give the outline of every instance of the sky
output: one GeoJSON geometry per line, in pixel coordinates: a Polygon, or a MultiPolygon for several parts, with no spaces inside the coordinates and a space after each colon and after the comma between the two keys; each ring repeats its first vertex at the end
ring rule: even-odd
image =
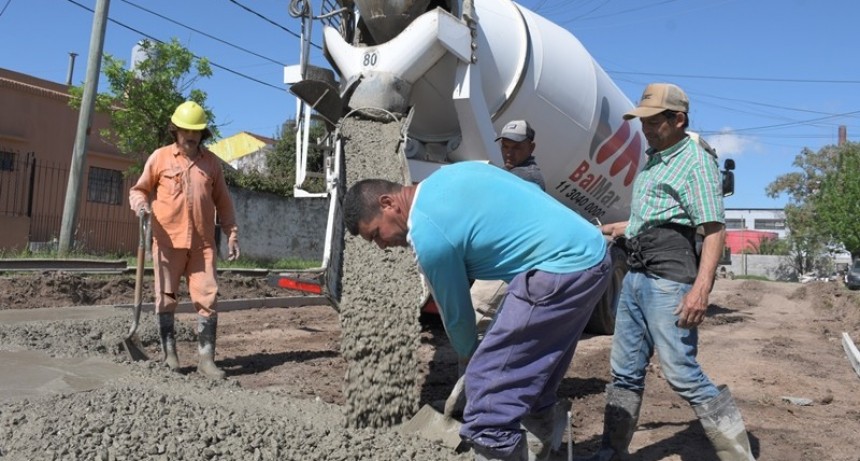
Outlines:
{"type": "MultiPolygon", "coordinates": [[[[691,130],[701,133],[722,158],[734,158],[736,194],[726,199],[727,208],[782,208],[788,197],[769,198],[764,191],[778,176],[800,170],[792,164],[805,147],[814,151],[838,143],[838,126],[846,126],[848,141],[857,141],[860,134],[860,62],[855,51],[860,2],[852,0],[525,0],[516,2],[572,32],[630,100],[637,101],[648,82],[666,81],[679,85],[689,94],[691,130]]],[[[300,21],[289,15],[289,0],[111,0],[103,52],[129,62],[133,46],[144,37],[167,42],[174,37],[197,56],[209,58],[215,75],[199,81],[197,86],[208,93],[207,105],[213,109],[222,137],[244,131],[275,137],[281,124],[295,115],[296,102],[283,83],[283,66],[298,64],[300,21]]],[[[0,67],[65,84],[70,70],[70,53],[77,53],[71,83],[81,85],[86,74],[96,0],[0,0],[0,67]]],[[[321,50],[313,47],[311,63],[327,67],[321,50]]],[[[314,45],[321,45],[321,24],[314,23],[314,45]]],[[[100,77],[100,91],[106,91],[106,78],[100,77]]],[[[318,14],[321,1],[309,1],[318,14]]]]}

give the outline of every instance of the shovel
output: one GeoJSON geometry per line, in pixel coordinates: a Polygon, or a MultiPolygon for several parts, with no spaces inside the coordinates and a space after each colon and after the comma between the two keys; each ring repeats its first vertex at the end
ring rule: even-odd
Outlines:
{"type": "Polygon", "coordinates": [[[151,231],[147,213],[141,211],[139,222],[139,243],[137,255],[137,261],[134,296],[133,321],[127,336],[123,340],[121,344],[131,361],[143,361],[149,359],[140,345],[140,341],[136,334],[139,324],[140,315],[142,304],[142,292],[145,252],[145,245],[151,238],[151,231]]]}
{"type": "Polygon", "coordinates": [[[442,443],[442,445],[457,451],[462,443],[459,433],[462,423],[458,420],[451,416],[458,401],[464,390],[464,375],[457,382],[445,403],[444,412],[440,412],[430,405],[425,404],[411,419],[400,426],[400,431],[407,434],[416,434],[429,440],[442,443]]]}

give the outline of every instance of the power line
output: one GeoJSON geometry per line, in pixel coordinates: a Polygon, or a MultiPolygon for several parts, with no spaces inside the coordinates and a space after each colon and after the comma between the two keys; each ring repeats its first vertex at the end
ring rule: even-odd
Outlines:
{"type": "MultiPolygon", "coordinates": [[[[285,88],[277,86],[271,84],[221,65],[209,60],[209,64],[215,67],[254,82],[277,90],[283,92],[285,88]]],[[[111,22],[159,43],[166,43],[161,40],[154,37],[144,32],[134,28],[114,19],[108,18],[109,22],[111,22]]],[[[74,0],[65,0],[80,7],[88,11],[95,12],[87,6],[81,4],[74,0]]],[[[193,53],[192,56],[196,59],[201,59],[201,57],[193,53]]]]}
{"type": "Polygon", "coordinates": [[[2,16],[11,2],[11,0],[7,0],[7,1],[2,10],[0,10],[0,16],[2,16]]]}
{"type": "Polygon", "coordinates": [[[607,70],[607,73],[616,74],[667,77],[698,79],[727,80],[738,81],[751,81],[787,83],[815,83],[838,84],[860,84],[860,80],[839,80],[817,79],[801,79],[779,78],[752,77],[732,76],[695,75],[689,74],[672,74],[660,73],[632,72],[607,70]]]}
{"type": "MultiPolygon", "coordinates": [[[[758,130],[763,130],[802,125],[809,125],[818,122],[845,116],[860,114],[860,111],[854,111],[838,114],[834,114],[823,117],[812,119],[793,122],[756,127],[741,128],[730,130],[734,133],[743,132],[748,132],[758,130]]],[[[712,133],[717,134],[720,132],[703,132],[701,133],[712,133]]]]}
{"type": "Polygon", "coordinates": [[[244,48],[206,33],[153,11],[127,0],[120,0],[125,3],[148,13],[170,22],[179,26],[185,28],[221,43],[252,55],[282,66],[286,66],[286,64],[244,48]]]}
{"type": "MultiPolygon", "coordinates": [[[[267,22],[285,31],[291,35],[297,38],[301,39],[300,35],[275,22],[264,15],[240,3],[236,0],[228,0],[232,3],[236,5],[250,13],[255,15],[267,22]]],[[[322,50],[322,47],[310,41],[311,46],[316,48],[322,50]]]]}

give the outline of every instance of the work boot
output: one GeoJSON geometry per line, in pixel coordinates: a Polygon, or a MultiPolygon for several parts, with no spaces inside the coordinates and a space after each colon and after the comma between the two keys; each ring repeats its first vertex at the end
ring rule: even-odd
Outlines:
{"type": "Polygon", "coordinates": [[[198,341],[199,361],[197,369],[199,373],[214,379],[225,379],[225,372],[217,367],[214,362],[217,325],[217,316],[213,314],[210,318],[198,314],[198,341]]]}
{"type": "Polygon", "coordinates": [[[625,461],[629,459],[628,449],[637,425],[642,398],[641,394],[630,390],[614,387],[611,383],[606,386],[607,397],[604,415],[604,426],[600,450],[589,457],[575,457],[575,461],[625,461]]]}
{"type": "Polygon", "coordinates": [[[519,442],[514,448],[510,455],[503,456],[494,450],[476,444],[472,444],[472,449],[474,453],[474,461],[529,461],[529,453],[526,435],[524,433],[519,442]]]}
{"type": "Polygon", "coordinates": [[[157,316],[157,321],[163,357],[162,361],[166,364],[171,371],[179,371],[179,361],[176,349],[174,313],[159,313],[157,316]]]}
{"type": "Polygon", "coordinates": [[[703,404],[692,406],[702,425],[708,438],[714,447],[718,458],[722,461],[754,461],[747,434],[740,411],[738,410],[727,386],[721,384],[719,394],[703,404]]]}
{"type": "Polygon", "coordinates": [[[524,417],[521,422],[523,428],[527,431],[526,435],[530,454],[529,461],[544,461],[549,460],[552,453],[557,453],[560,449],[563,437],[568,426],[567,414],[571,407],[571,401],[564,399],[538,413],[533,413],[524,417]]]}

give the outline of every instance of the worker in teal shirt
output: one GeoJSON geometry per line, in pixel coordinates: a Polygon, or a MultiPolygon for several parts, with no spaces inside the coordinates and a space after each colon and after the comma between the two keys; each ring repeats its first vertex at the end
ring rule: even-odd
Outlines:
{"type": "Polygon", "coordinates": [[[416,186],[406,186],[379,179],[362,180],[351,187],[344,199],[344,223],[351,234],[359,235],[383,248],[391,246],[411,246],[440,310],[446,332],[462,361],[469,360],[465,373],[466,403],[461,437],[472,446],[478,460],[527,460],[529,451],[520,423],[541,440],[541,457],[558,448],[567,420],[556,410],[556,390],[571,361],[577,342],[594,308],[609,282],[611,264],[605,241],[599,229],[534,186],[498,168],[481,162],[463,162],[443,167],[416,186]],[[508,294],[479,345],[469,289],[469,279],[508,281],[508,294]]]}

